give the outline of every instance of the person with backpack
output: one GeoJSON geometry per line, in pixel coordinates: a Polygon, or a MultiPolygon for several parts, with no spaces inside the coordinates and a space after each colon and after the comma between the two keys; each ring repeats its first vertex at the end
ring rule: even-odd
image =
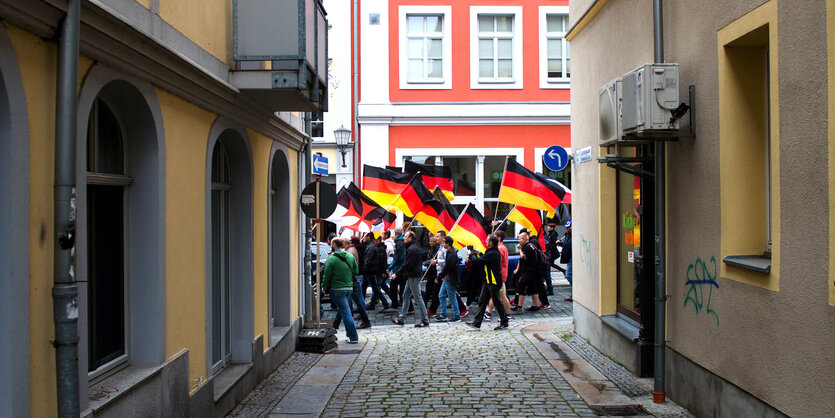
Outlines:
{"type": "Polygon", "coordinates": [[[546,252],[541,247],[538,237],[535,236],[529,240],[529,244],[535,247],[537,259],[537,267],[540,279],[537,283],[537,291],[541,304],[538,305],[539,309],[546,309],[550,308],[547,292],[547,284],[550,280],[550,258],[546,252]]]}
{"type": "Polygon", "coordinates": [[[513,312],[521,311],[523,307],[525,296],[531,295],[533,302],[532,306],[526,311],[538,311],[540,306],[539,301],[539,289],[541,278],[541,273],[539,267],[540,258],[536,247],[530,243],[530,235],[526,232],[521,232],[518,237],[521,255],[516,270],[513,272],[519,276],[516,290],[519,297],[517,304],[512,310],[513,312]]]}
{"type": "Polygon", "coordinates": [[[341,317],[341,321],[345,324],[346,333],[349,343],[354,344],[358,343],[358,334],[351,310],[348,304],[348,299],[353,295],[353,278],[358,274],[359,270],[355,258],[342,248],[342,240],[338,238],[334,238],[331,242],[333,253],[327,260],[324,270],[322,285],[322,291],[329,294],[332,301],[336,304],[338,313],[341,317]]]}

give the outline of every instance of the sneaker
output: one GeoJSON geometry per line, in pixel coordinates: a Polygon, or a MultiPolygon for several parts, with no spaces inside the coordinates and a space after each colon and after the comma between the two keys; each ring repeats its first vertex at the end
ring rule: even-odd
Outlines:
{"type": "Polygon", "coordinates": [[[508,325],[506,324],[501,324],[494,328],[494,330],[503,330],[508,328],[508,325]]]}
{"type": "Polygon", "coordinates": [[[473,322],[466,322],[465,325],[467,325],[469,327],[476,329],[480,329],[480,325],[477,325],[473,322]]]}
{"type": "Polygon", "coordinates": [[[540,308],[537,306],[532,306],[525,310],[531,312],[538,311],[540,308]]]}
{"type": "Polygon", "coordinates": [[[514,305],[510,305],[512,306],[511,311],[516,312],[517,312],[523,309],[522,308],[518,306],[514,305]]]}
{"type": "Polygon", "coordinates": [[[374,305],[369,304],[368,305],[367,304],[365,308],[366,310],[370,310],[372,311],[376,309],[376,306],[374,305]]]}
{"type": "Polygon", "coordinates": [[[506,315],[506,316],[508,320],[509,321],[513,319],[513,316],[509,314],[506,315]]]}
{"type": "Polygon", "coordinates": [[[445,317],[436,316],[438,317],[435,318],[436,322],[446,322],[449,320],[445,317]]]}
{"type": "Polygon", "coordinates": [[[467,309],[465,309],[461,312],[460,313],[460,317],[466,317],[468,314],[469,313],[467,309]]]}
{"type": "Polygon", "coordinates": [[[513,308],[517,306],[517,305],[514,301],[510,301],[509,304],[511,308],[513,308]]]}
{"type": "Polygon", "coordinates": [[[380,312],[384,313],[395,313],[398,311],[394,308],[390,307],[391,308],[386,308],[380,312]]]}
{"type": "Polygon", "coordinates": [[[401,326],[405,325],[405,322],[402,320],[396,317],[392,317],[391,320],[395,325],[399,325],[401,326]]]}
{"type": "Polygon", "coordinates": [[[358,325],[357,329],[367,329],[372,327],[372,325],[368,322],[364,322],[359,326],[358,325]]]}
{"type": "Polygon", "coordinates": [[[428,317],[431,318],[436,317],[437,315],[436,313],[432,311],[428,311],[427,314],[428,317]]]}
{"type": "Polygon", "coordinates": [[[566,298],[563,300],[567,302],[572,302],[573,300],[574,299],[570,296],[566,298]]]}
{"type": "Polygon", "coordinates": [[[485,313],[484,315],[484,319],[487,321],[491,321],[492,317],[493,316],[489,313],[485,313]]]}
{"type": "Polygon", "coordinates": [[[447,322],[451,323],[461,322],[461,319],[459,318],[455,319],[452,319],[447,322]]]}
{"type": "Polygon", "coordinates": [[[418,324],[415,324],[415,328],[420,328],[429,327],[429,322],[422,322],[418,324]]]}
{"type": "Polygon", "coordinates": [[[539,309],[549,309],[551,306],[548,304],[543,304],[539,306],[539,309]]]}
{"type": "Polygon", "coordinates": [[[358,340],[348,340],[347,343],[350,344],[358,344],[358,340]]]}

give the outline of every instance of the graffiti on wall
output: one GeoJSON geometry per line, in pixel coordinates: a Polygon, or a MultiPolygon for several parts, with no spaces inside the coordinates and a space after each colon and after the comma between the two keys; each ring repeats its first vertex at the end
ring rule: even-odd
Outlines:
{"type": "Polygon", "coordinates": [[[718,289],[719,286],[716,280],[717,276],[717,270],[716,259],[712,256],[707,264],[700,257],[688,266],[685,284],[687,287],[684,303],[685,309],[691,302],[697,314],[703,311],[708,315],[713,315],[716,321],[717,326],[719,326],[719,318],[717,312],[711,308],[711,304],[712,292],[714,288],[718,289]]]}
{"type": "Polygon", "coordinates": [[[585,266],[592,277],[594,277],[594,272],[596,266],[592,259],[591,254],[591,249],[590,242],[583,236],[581,235],[579,236],[580,240],[578,240],[579,248],[575,246],[578,250],[580,260],[583,266],[585,266]]]}

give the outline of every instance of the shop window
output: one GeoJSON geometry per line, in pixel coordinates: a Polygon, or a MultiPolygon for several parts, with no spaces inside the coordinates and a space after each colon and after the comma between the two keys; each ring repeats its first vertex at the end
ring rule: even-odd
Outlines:
{"type": "Polygon", "coordinates": [[[616,173],[617,179],[617,226],[618,230],[617,281],[617,311],[631,318],[636,321],[640,321],[641,307],[640,288],[641,282],[636,265],[636,256],[640,255],[641,239],[641,178],[620,171],[616,173]]]}
{"type": "Polygon", "coordinates": [[[722,202],[721,241],[722,264],[721,276],[774,290],[779,289],[777,268],[779,245],[779,159],[777,153],[779,141],[778,123],[776,45],[776,1],[765,4],[734,22],[719,32],[720,166],[720,197],[722,202]]]}
{"type": "Polygon", "coordinates": [[[453,192],[457,199],[458,196],[476,196],[476,171],[476,157],[471,156],[465,157],[443,157],[443,165],[448,166],[452,169],[453,175],[453,192]]]}

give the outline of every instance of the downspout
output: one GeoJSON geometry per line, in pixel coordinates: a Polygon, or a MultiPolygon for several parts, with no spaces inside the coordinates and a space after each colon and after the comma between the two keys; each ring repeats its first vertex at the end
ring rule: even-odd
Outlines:
{"type": "Polygon", "coordinates": [[[68,0],[66,16],[61,26],[58,45],[56,99],[56,117],[54,177],[54,228],[57,238],[54,245],[54,282],[52,290],[55,333],[53,344],[56,349],[56,376],[58,417],[79,417],[78,321],[77,289],[73,260],[75,243],[76,197],[75,189],[76,133],[80,11],[80,0],[68,0]]]}
{"type": "MultiPolygon", "coordinates": [[[[655,287],[654,362],[654,380],[653,403],[665,403],[665,366],[666,330],[665,320],[666,308],[666,292],[665,279],[666,259],[665,248],[665,224],[666,220],[665,207],[665,141],[655,141],[654,163],[655,177],[655,287]]],[[[654,27],[654,63],[664,63],[663,28],[663,15],[662,0],[654,0],[653,5],[654,27]]]]}
{"type": "MultiPolygon", "coordinates": [[[[304,249],[303,248],[304,260],[303,273],[305,284],[302,288],[305,289],[305,297],[307,308],[305,313],[307,317],[305,323],[314,316],[314,310],[318,309],[314,302],[315,298],[314,292],[318,292],[320,289],[312,289],[310,284],[312,283],[311,254],[310,245],[312,237],[312,228],[310,220],[307,215],[303,215],[305,218],[304,226],[305,230],[304,249]]],[[[309,136],[306,141],[304,152],[305,163],[303,164],[305,184],[302,188],[312,181],[312,173],[309,166],[312,160],[311,138],[309,136]]]]}
{"type": "Polygon", "coordinates": [[[358,0],[353,0],[353,14],[352,37],[353,41],[352,50],[353,92],[352,120],[353,124],[353,132],[355,144],[353,157],[354,157],[353,166],[354,164],[353,180],[356,185],[360,186],[358,179],[360,175],[360,160],[359,156],[360,150],[359,138],[358,107],[359,93],[358,64],[358,0]]]}

